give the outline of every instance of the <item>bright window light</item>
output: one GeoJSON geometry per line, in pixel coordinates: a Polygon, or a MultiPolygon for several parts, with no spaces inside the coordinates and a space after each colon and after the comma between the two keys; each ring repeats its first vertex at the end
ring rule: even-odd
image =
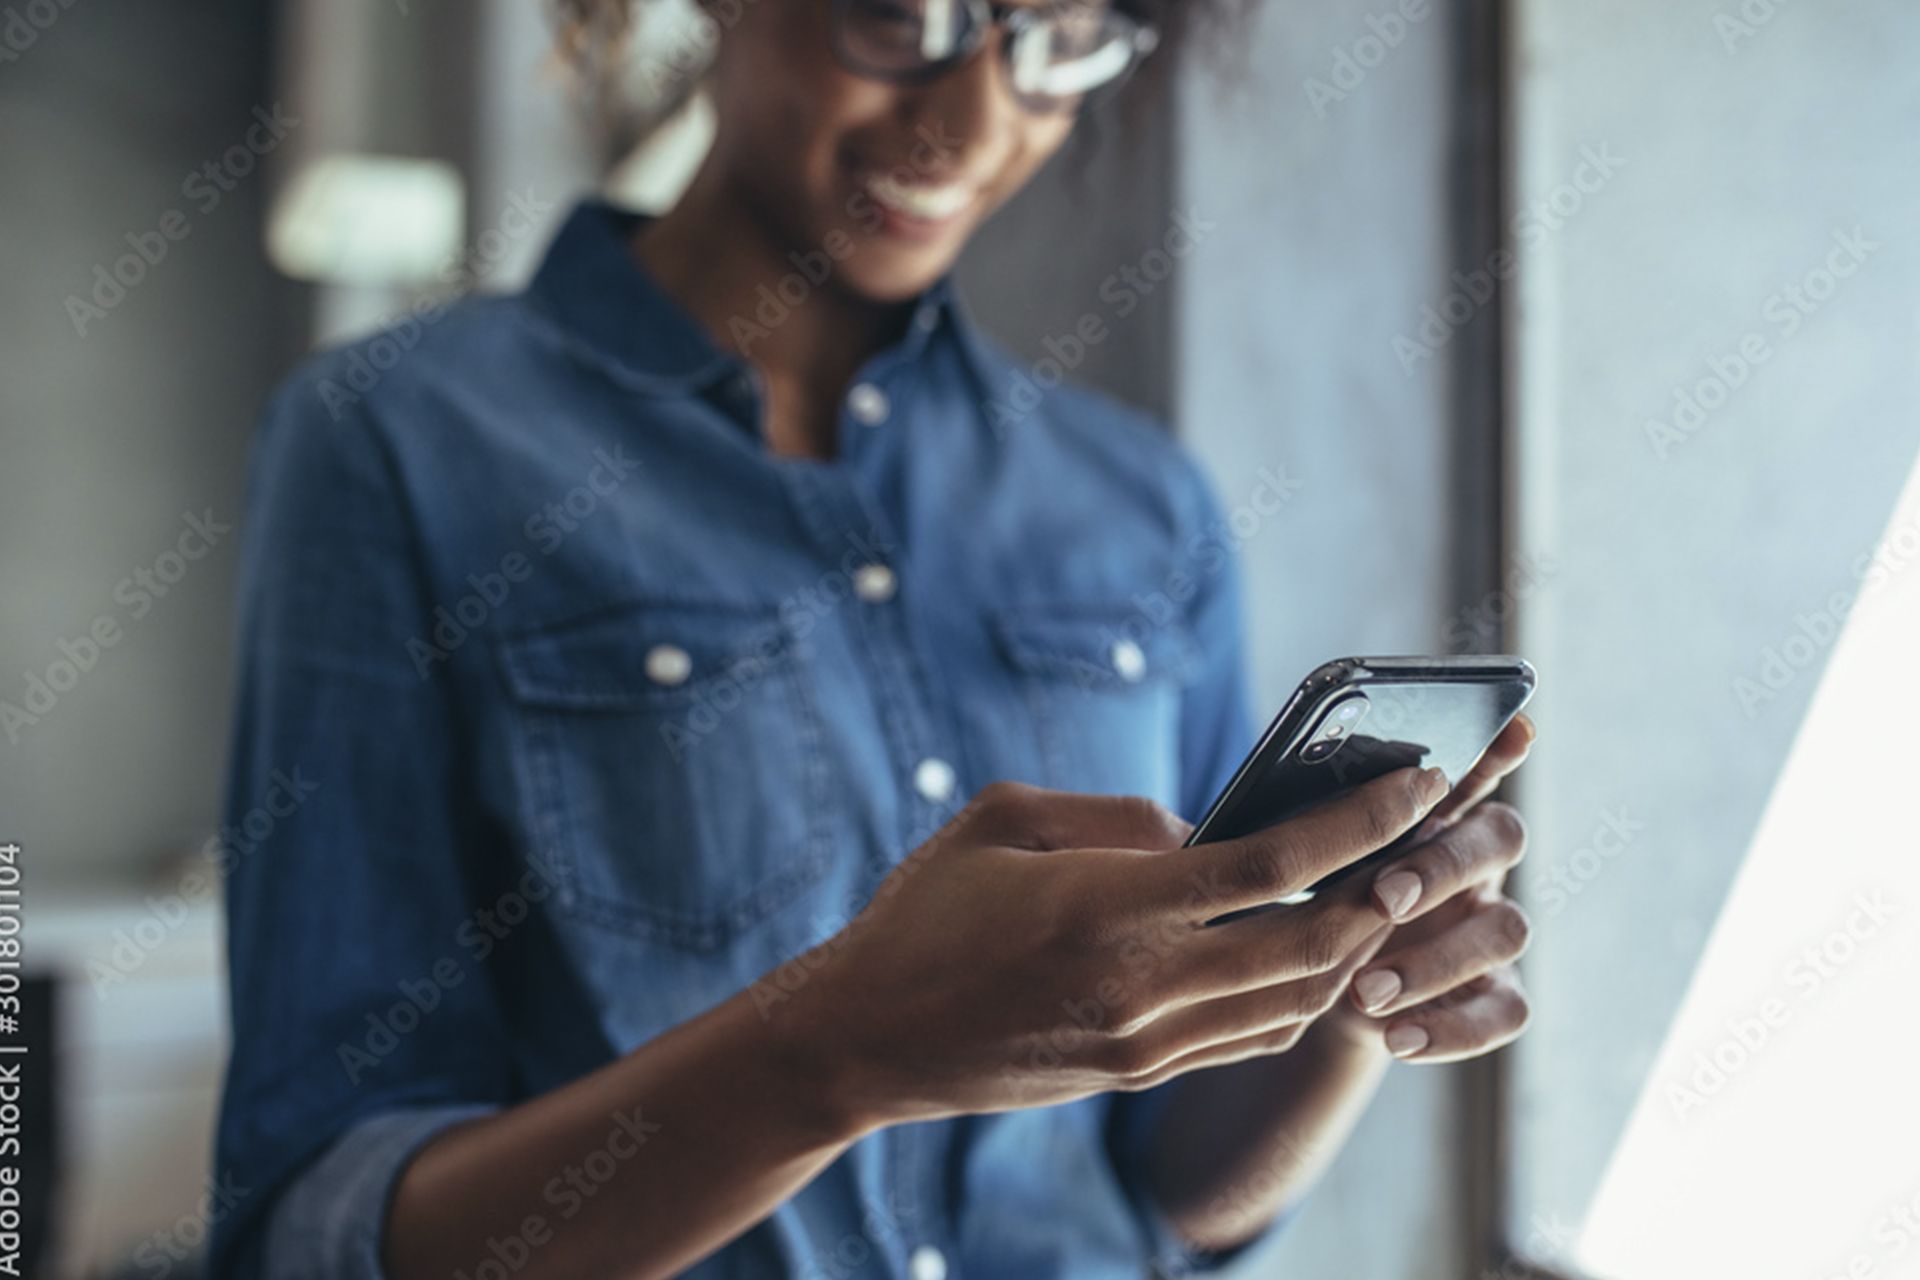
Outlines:
{"type": "Polygon", "coordinates": [[[1887,1280],[1920,1276],[1920,814],[1920,469],[1916,467],[1873,559],[1836,587],[1858,595],[1850,611],[1812,600],[1795,625],[1811,645],[1832,644],[1830,660],[1673,1026],[1602,1181],[1576,1253],[1580,1265],[1609,1280],[1696,1280],[1704,1276],[1776,1280],[1887,1280]],[[1821,617],[1834,619],[1825,642],[1821,617]]]}

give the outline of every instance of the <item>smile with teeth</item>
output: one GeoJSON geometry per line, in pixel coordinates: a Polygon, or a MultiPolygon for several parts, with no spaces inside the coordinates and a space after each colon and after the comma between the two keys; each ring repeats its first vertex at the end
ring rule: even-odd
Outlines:
{"type": "Polygon", "coordinates": [[[879,203],[893,211],[918,220],[933,222],[942,221],[960,212],[974,197],[974,188],[962,183],[908,185],[885,174],[868,174],[864,181],[865,188],[879,203]]]}

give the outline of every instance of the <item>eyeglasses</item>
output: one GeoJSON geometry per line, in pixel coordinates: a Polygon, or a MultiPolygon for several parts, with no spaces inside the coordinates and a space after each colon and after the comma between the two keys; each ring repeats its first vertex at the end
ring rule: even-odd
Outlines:
{"type": "Polygon", "coordinates": [[[989,0],[833,0],[833,46],[841,63],[856,74],[896,84],[925,84],[955,69],[973,56],[996,26],[1004,32],[1001,49],[1015,97],[1030,112],[1057,112],[1081,105],[1086,94],[1097,89],[1112,90],[1159,43],[1155,28],[1098,0],[1054,0],[1031,6],[993,3],[989,0]]]}

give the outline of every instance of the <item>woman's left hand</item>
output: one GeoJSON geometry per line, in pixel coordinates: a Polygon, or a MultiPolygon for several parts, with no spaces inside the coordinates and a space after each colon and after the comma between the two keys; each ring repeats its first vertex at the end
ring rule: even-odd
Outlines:
{"type": "Polygon", "coordinates": [[[1532,725],[1522,717],[1516,720],[1435,813],[1432,837],[1375,873],[1374,901],[1388,917],[1401,922],[1374,957],[1355,974],[1345,998],[1322,1018],[1329,1032],[1411,1061],[1448,1062],[1485,1054],[1517,1038],[1529,1018],[1529,1006],[1512,964],[1528,942],[1530,926],[1524,911],[1500,890],[1507,872],[1524,854],[1527,834],[1518,813],[1506,804],[1481,803],[1525,757],[1533,739],[1532,725]]]}

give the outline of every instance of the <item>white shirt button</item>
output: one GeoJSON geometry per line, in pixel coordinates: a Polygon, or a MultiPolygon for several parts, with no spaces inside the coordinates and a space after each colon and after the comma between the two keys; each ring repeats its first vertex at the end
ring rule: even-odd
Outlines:
{"type": "Polygon", "coordinates": [[[897,579],[893,570],[884,564],[875,563],[861,566],[853,573],[853,585],[855,592],[861,599],[870,603],[884,603],[895,595],[897,588],[897,579]]]}
{"type": "Polygon", "coordinates": [[[914,788],[928,802],[941,803],[950,798],[954,791],[957,780],[952,766],[942,759],[930,757],[919,762],[914,771],[914,788]]]}
{"type": "Polygon", "coordinates": [[[1138,681],[1146,672],[1146,657],[1139,644],[1130,638],[1121,638],[1114,643],[1110,652],[1110,660],[1115,671],[1122,679],[1130,683],[1138,681]]]}
{"type": "Polygon", "coordinates": [[[647,651],[644,663],[646,675],[657,684],[670,687],[682,684],[689,678],[692,670],[691,657],[685,649],[669,644],[658,644],[647,651]]]}
{"type": "Polygon", "coordinates": [[[939,312],[936,306],[930,305],[924,305],[916,312],[913,323],[916,327],[924,332],[929,332],[935,328],[939,321],[939,312]]]}
{"type": "Polygon", "coordinates": [[[870,383],[863,382],[856,385],[849,391],[847,398],[848,409],[856,420],[867,426],[877,425],[886,419],[890,408],[888,397],[880,388],[870,383]]]}
{"type": "Polygon", "coordinates": [[[945,1280],[947,1273],[946,1259],[940,1250],[930,1245],[921,1245],[913,1250],[909,1259],[909,1270],[910,1280],[945,1280]]]}

